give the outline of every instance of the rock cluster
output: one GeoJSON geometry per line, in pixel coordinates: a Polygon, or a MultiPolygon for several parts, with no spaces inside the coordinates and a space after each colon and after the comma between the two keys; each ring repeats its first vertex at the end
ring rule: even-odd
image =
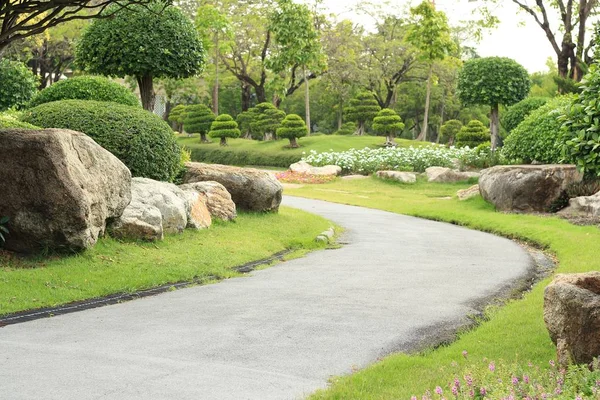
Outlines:
{"type": "Polygon", "coordinates": [[[292,164],[289,168],[292,172],[312,175],[323,176],[339,176],[342,172],[342,168],[336,165],[328,165],[321,167],[315,167],[309,164],[304,161],[300,161],[300,162],[292,164]]]}

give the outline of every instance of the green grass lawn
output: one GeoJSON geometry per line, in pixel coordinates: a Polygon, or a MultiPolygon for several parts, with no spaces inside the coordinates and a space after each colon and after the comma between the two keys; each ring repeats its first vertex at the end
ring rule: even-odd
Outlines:
{"type": "MultiPolygon", "coordinates": [[[[192,160],[196,161],[244,166],[249,165],[269,166],[286,168],[291,164],[300,160],[305,152],[307,153],[312,150],[319,152],[330,151],[344,151],[352,148],[359,149],[367,147],[375,147],[384,143],[386,138],[374,136],[352,136],[322,135],[306,137],[297,140],[301,147],[296,149],[290,149],[288,140],[266,141],[259,141],[243,139],[228,139],[228,147],[221,147],[217,140],[207,144],[201,144],[198,134],[188,139],[187,135],[183,135],[178,138],[178,143],[184,146],[192,152],[192,160]]],[[[402,139],[396,139],[397,144],[402,147],[427,145],[426,143],[402,139]]]]}
{"type": "MultiPolygon", "coordinates": [[[[313,394],[312,399],[408,399],[413,395],[420,397],[428,389],[432,390],[438,385],[446,389],[456,375],[450,371],[450,365],[456,361],[459,369],[468,364],[479,362],[484,358],[511,363],[515,361],[525,364],[529,362],[545,367],[555,356],[555,348],[551,342],[543,321],[543,289],[550,282],[549,278],[538,284],[520,300],[511,301],[507,305],[488,311],[489,319],[474,329],[464,333],[452,344],[413,355],[398,354],[389,356],[382,361],[354,374],[334,379],[330,388],[313,394]],[[469,360],[465,360],[461,353],[468,350],[469,360]]],[[[576,226],[556,217],[507,214],[497,212],[480,197],[459,203],[455,196],[457,190],[469,186],[468,184],[435,184],[420,182],[414,185],[405,185],[372,178],[358,181],[338,180],[332,183],[286,190],[288,194],[374,208],[431,219],[456,223],[472,228],[526,241],[540,245],[556,255],[559,261],[558,272],[564,273],[600,270],[600,258],[598,254],[600,239],[600,229],[593,226],[576,226]]],[[[464,289],[469,291],[469,282],[465,281],[464,289]]]]}
{"type": "Polygon", "coordinates": [[[163,242],[149,243],[124,243],[108,238],[101,239],[95,247],[80,254],[69,256],[55,256],[35,259],[10,257],[6,254],[0,254],[0,315],[36,308],[54,306],[74,301],[123,292],[130,292],[180,281],[221,279],[240,275],[230,268],[249,262],[265,258],[284,249],[296,249],[300,252],[324,246],[316,243],[315,237],[331,225],[326,219],[298,210],[282,207],[279,214],[254,214],[240,213],[235,222],[216,222],[210,229],[198,231],[186,230],[182,235],[168,235],[163,242]]]}

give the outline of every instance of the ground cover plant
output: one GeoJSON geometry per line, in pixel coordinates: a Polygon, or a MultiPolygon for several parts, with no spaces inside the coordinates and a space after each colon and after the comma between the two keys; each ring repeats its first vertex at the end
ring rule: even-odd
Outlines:
{"type": "MultiPolygon", "coordinates": [[[[492,360],[499,363],[526,365],[530,362],[543,369],[549,368],[548,361],[555,358],[555,348],[551,342],[543,321],[543,290],[551,279],[547,277],[520,298],[500,307],[489,308],[480,325],[472,330],[461,333],[456,341],[448,345],[411,355],[403,354],[391,355],[382,361],[354,374],[333,379],[331,388],[314,393],[311,399],[373,399],[410,398],[414,395],[420,395],[438,386],[447,388],[448,398],[452,398],[448,386],[459,372],[461,377],[474,370],[470,368],[471,362],[462,356],[462,351],[467,351],[471,360],[492,360]],[[453,371],[447,369],[452,363],[457,363],[453,371]]],[[[597,256],[597,244],[600,239],[600,229],[594,226],[577,226],[557,217],[498,213],[480,197],[461,202],[456,199],[456,190],[468,187],[468,184],[438,184],[422,182],[412,185],[404,185],[372,178],[359,181],[339,180],[319,186],[318,190],[309,186],[287,190],[288,194],[384,210],[436,220],[450,222],[539,245],[555,255],[558,261],[557,273],[573,273],[600,270],[600,260],[597,256]]],[[[486,363],[476,370],[482,373],[488,367],[486,363]]],[[[468,281],[464,287],[468,291],[468,281]]]]}
{"type": "MultiPolygon", "coordinates": [[[[360,137],[352,136],[322,135],[313,135],[302,138],[302,147],[297,149],[289,148],[287,141],[258,141],[243,139],[229,139],[227,147],[220,147],[218,143],[200,144],[197,136],[190,138],[180,136],[177,141],[181,146],[185,146],[190,152],[193,161],[245,166],[246,165],[255,165],[287,168],[292,164],[301,160],[304,154],[314,150],[318,152],[333,151],[344,151],[353,148],[360,149],[366,147],[375,147],[381,143],[381,138],[373,136],[364,136],[360,137]]],[[[399,147],[418,146],[426,146],[430,144],[426,143],[396,138],[395,142],[399,147]]]]}
{"type": "Polygon", "coordinates": [[[34,308],[55,306],[61,304],[121,292],[130,292],[175,282],[198,279],[208,281],[232,277],[238,275],[231,267],[268,257],[277,252],[287,249],[295,249],[301,252],[320,247],[313,238],[331,225],[326,219],[297,210],[283,207],[278,214],[262,214],[240,213],[234,223],[214,222],[210,229],[198,231],[186,230],[180,235],[167,235],[163,241],[150,244],[141,242],[122,242],[109,238],[101,239],[95,247],[78,255],[58,257],[23,258],[0,252],[0,315],[34,308]]]}

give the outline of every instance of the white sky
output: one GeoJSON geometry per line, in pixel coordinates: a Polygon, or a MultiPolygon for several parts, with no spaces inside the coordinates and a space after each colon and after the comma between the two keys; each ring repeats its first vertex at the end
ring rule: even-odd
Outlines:
{"type": "MultiPolygon", "coordinates": [[[[499,27],[486,33],[480,44],[476,46],[481,56],[503,56],[513,58],[524,66],[530,72],[547,71],[546,62],[548,57],[554,58],[554,52],[544,33],[531,17],[518,10],[518,8],[512,1],[504,0],[494,6],[495,14],[500,19],[501,23],[499,27]]],[[[472,12],[477,10],[478,1],[460,0],[436,0],[436,6],[447,14],[451,24],[456,24],[460,21],[474,18],[472,12]]],[[[360,15],[352,11],[362,0],[324,0],[324,5],[333,13],[338,15],[339,19],[350,19],[368,28],[373,24],[372,18],[364,15],[360,15]]],[[[405,15],[403,12],[411,2],[410,0],[389,0],[389,6],[397,15],[405,15]]],[[[413,0],[413,4],[417,4],[421,0],[413,0]]],[[[380,0],[372,0],[373,4],[380,0]]],[[[551,27],[556,30],[558,25],[551,27]]]]}

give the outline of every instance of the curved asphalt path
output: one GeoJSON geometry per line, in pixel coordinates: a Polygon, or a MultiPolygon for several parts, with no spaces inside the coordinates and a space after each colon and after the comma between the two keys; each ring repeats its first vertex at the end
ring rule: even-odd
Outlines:
{"type": "Polygon", "coordinates": [[[128,399],[262,399],[291,399],[300,398],[327,384],[329,376],[349,373],[352,368],[364,366],[393,351],[408,350],[423,343],[424,339],[465,322],[465,317],[475,311],[473,306],[527,273],[532,263],[527,253],[509,240],[455,226],[379,211],[312,200],[286,197],[284,204],[319,214],[347,228],[341,241],[348,243],[340,249],[322,251],[238,278],[211,285],[188,288],[121,304],[0,328],[0,397],[4,399],[128,399]]]}

